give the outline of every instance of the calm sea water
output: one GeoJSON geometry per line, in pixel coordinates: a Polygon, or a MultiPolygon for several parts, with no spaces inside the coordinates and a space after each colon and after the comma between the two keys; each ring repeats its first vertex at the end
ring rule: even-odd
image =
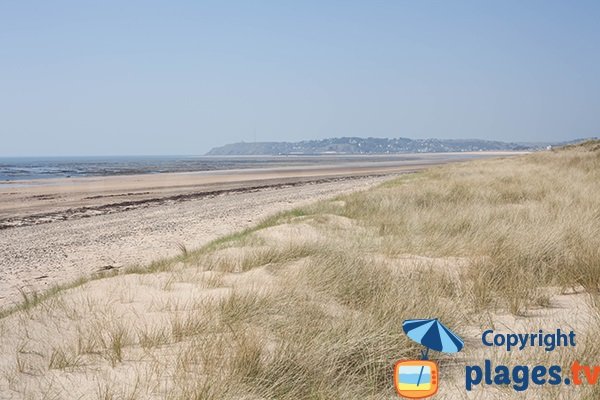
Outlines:
{"type": "Polygon", "coordinates": [[[34,157],[0,158],[0,181],[24,180],[46,178],[142,174],[172,172],[183,172],[246,168],[257,168],[282,164],[288,164],[288,162],[280,157],[266,157],[258,159],[249,157],[223,158],[183,156],[113,156],[109,157],[34,157]]]}
{"type": "Polygon", "coordinates": [[[0,157],[0,182],[7,181],[19,181],[32,179],[70,177],[126,175],[174,172],[185,172],[274,167],[300,165],[314,165],[333,164],[341,162],[351,162],[403,160],[420,158],[416,155],[362,156],[352,156],[339,155],[335,156],[242,156],[229,157],[185,156],[124,156],[88,157],[0,157]]]}

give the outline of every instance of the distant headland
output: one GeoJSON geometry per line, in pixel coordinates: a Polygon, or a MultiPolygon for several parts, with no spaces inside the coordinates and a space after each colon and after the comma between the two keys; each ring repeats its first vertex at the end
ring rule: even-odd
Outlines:
{"type": "Polygon", "coordinates": [[[341,137],[316,140],[308,140],[296,142],[244,142],[229,144],[211,149],[207,154],[216,156],[231,155],[307,155],[330,154],[382,154],[405,153],[454,152],[483,151],[523,151],[544,149],[550,146],[560,146],[579,142],[588,139],[578,139],[566,142],[507,142],[476,139],[415,139],[405,138],[341,137]]]}

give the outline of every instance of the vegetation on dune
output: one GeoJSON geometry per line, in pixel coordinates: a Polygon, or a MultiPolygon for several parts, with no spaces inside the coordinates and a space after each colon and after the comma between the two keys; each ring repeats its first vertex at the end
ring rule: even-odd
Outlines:
{"type": "MultiPolygon", "coordinates": [[[[588,293],[594,300],[600,290],[600,143],[591,143],[514,158],[467,162],[400,177],[370,191],[359,192],[273,216],[254,228],[218,240],[198,250],[181,249],[180,256],[120,274],[37,297],[24,294],[26,302],[0,319],[0,331],[5,339],[0,346],[0,389],[33,397],[64,398],[92,386],[97,398],[209,398],[386,398],[394,394],[389,381],[394,360],[418,357],[418,349],[400,330],[403,319],[437,317],[461,333],[492,314],[526,315],[533,309],[550,305],[552,297],[563,292],[588,293]],[[73,376],[82,386],[73,386],[73,376]]],[[[600,349],[591,342],[585,345],[585,358],[600,356],[600,349]]]]}
{"type": "Polygon", "coordinates": [[[391,256],[404,253],[437,256],[462,256],[471,258],[471,266],[465,275],[473,281],[475,297],[483,307],[492,301],[497,306],[508,306],[513,313],[518,313],[538,301],[542,286],[558,286],[565,289],[582,287],[591,292],[600,290],[600,208],[598,201],[600,194],[600,152],[596,141],[564,150],[534,154],[510,160],[493,160],[434,169],[424,173],[390,182],[378,190],[358,193],[345,197],[346,205],[341,214],[379,231],[385,244],[378,249],[391,256]]]}

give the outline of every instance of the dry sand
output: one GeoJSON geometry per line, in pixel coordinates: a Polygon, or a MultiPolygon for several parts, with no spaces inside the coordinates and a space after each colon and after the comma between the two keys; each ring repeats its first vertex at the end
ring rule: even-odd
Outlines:
{"type": "Polygon", "coordinates": [[[274,213],[323,198],[368,187],[392,176],[470,157],[488,157],[506,153],[480,153],[460,155],[420,155],[411,160],[376,162],[355,162],[336,165],[182,173],[93,178],[53,179],[0,184],[0,308],[20,300],[19,290],[39,290],[105,269],[145,263],[158,258],[177,254],[180,245],[196,248],[222,235],[245,228],[274,213]]]}

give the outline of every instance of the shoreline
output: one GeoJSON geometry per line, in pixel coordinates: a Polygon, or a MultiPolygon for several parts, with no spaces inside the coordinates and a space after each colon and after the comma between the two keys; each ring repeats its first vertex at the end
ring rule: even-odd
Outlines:
{"type": "MultiPolygon", "coordinates": [[[[104,179],[172,175],[195,175],[227,173],[240,174],[269,170],[282,171],[288,169],[319,169],[330,166],[341,167],[349,167],[363,163],[380,164],[387,163],[392,165],[429,160],[441,159],[445,160],[456,159],[465,159],[487,157],[507,156],[532,153],[529,151],[465,151],[463,152],[410,153],[376,154],[348,154],[326,155],[274,155],[260,156],[256,155],[234,156],[180,156],[184,159],[204,159],[213,161],[226,160],[263,161],[263,165],[259,167],[256,163],[251,166],[234,168],[225,166],[217,169],[202,169],[155,171],[150,169],[146,171],[131,172],[77,174],[64,176],[54,176],[0,180],[0,188],[37,186],[84,183],[88,179],[104,179]]],[[[162,156],[147,156],[152,158],[162,156]]],[[[175,156],[163,156],[169,158],[175,156]]]]}
{"type": "Polygon", "coordinates": [[[284,166],[272,168],[260,168],[132,175],[122,175],[99,177],[53,178],[32,180],[14,181],[0,185],[0,229],[33,224],[27,220],[47,222],[45,217],[52,216],[51,220],[71,219],[78,215],[85,217],[98,213],[103,214],[103,210],[133,206],[207,195],[214,192],[242,190],[252,188],[343,178],[355,176],[375,176],[403,172],[408,172],[446,163],[464,161],[469,159],[517,155],[522,153],[493,152],[495,153],[441,154],[419,155],[410,160],[403,156],[396,161],[364,161],[359,157],[354,157],[360,161],[334,164],[291,166],[284,166]]]}

